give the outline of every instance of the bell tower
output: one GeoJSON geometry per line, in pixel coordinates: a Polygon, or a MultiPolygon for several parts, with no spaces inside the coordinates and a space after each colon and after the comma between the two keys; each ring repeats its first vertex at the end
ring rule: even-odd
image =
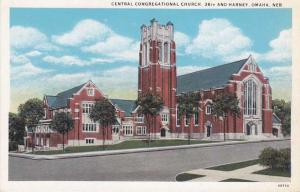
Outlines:
{"type": "Polygon", "coordinates": [[[174,40],[174,25],[170,22],[164,25],[158,23],[158,22],[155,18],[150,21],[150,26],[142,25],[141,28],[141,39],[139,57],[138,97],[140,97],[148,92],[152,92],[160,95],[164,103],[164,107],[159,118],[156,119],[155,132],[157,135],[161,130],[166,131],[166,135],[175,131],[176,105],[176,46],[174,40]]]}

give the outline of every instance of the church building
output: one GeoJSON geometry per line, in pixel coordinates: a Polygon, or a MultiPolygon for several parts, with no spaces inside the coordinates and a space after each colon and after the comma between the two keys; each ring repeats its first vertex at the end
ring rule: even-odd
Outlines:
{"type": "MultiPolygon", "coordinates": [[[[272,90],[267,77],[265,77],[252,55],[247,58],[210,68],[178,76],[176,66],[176,43],[174,39],[174,25],[170,21],[165,25],[160,24],[153,18],[149,26],[142,25],[140,29],[141,37],[139,54],[138,79],[138,98],[149,92],[153,92],[161,97],[163,102],[163,108],[150,126],[150,136],[157,139],[172,138],[187,138],[189,133],[192,139],[217,140],[222,140],[224,134],[223,121],[213,115],[211,105],[215,96],[219,94],[233,93],[238,97],[241,114],[237,116],[229,115],[225,128],[226,139],[264,139],[282,136],[280,119],[272,111],[272,90]],[[199,100],[199,107],[188,123],[186,118],[179,119],[176,100],[181,93],[198,93],[202,96],[199,100]]],[[[101,145],[104,136],[100,133],[101,126],[90,119],[88,115],[96,100],[107,96],[91,81],[52,96],[48,95],[44,96],[45,117],[36,128],[34,144],[43,148],[53,148],[62,146],[62,135],[52,130],[49,126],[56,112],[67,112],[71,114],[74,121],[74,128],[68,132],[65,144],[73,146],[84,145],[101,145]]],[[[135,100],[109,99],[116,109],[117,123],[111,126],[105,138],[107,144],[113,144],[133,138],[140,139],[148,137],[148,129],[144,117],[137,113],[139,106],[135,106],[135,100]]],[[[26,141],[32,144],[32,130],[27,130],[28,136],[26,141]]]]}

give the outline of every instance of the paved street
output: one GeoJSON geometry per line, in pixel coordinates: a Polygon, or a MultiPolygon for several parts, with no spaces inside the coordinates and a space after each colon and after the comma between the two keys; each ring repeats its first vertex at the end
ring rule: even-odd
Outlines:
{"type": "Polygon", "coordinates": [[[273,141],[257,143],[251,143],[230,145],[209,147],[171,150],[150,152],[136,153],[116,155],[101,156],[51,160],[33,160],[16,157],[9,157],[9,180],[64,180],[73,181],[77,180],[106,181],[175,181],[175,177],[178,173],[222,164],[247,160],[253,159],[257,158],[262,149],[269,146],[274,147],[281,148],[290,146],[290,140],[283,141],[273,141]]]}

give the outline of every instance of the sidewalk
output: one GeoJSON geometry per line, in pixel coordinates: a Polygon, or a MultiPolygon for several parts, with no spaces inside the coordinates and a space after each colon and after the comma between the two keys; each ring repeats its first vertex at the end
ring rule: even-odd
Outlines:
{"type": "Polygon", "coordinates": [[[258,164],[254,165],[239,169],[231,171],[209,170],[211,169],[199,169],[186,172],[184,173],[187,173],[199,175],[206,175],[203,177],[197,178],[189,181],[213,182],[222,181],[228,179],[238,179],[254,181],[261,182],[289,182],[292,180],[288,177],[273,176],[257,174],[253,174],[253,172],[259,171],[267,168],[262,166],[258,164]]]}
{"type": "Polygon", "coordinates": [[[269,139],[267,140],[245,141],[230,141],[222,142],[210,143],[202,144],[182,145],[178,146],[156,147],[147,148],[127,149],[118,150],[100,151],[87,152],[79,153],[68,153],[64,154],[44,155],[40,155],[30,154],[11,152],[10,151],[9,156],[17,157],[36,160],[52,160],[56,159],[75,158],[83,157],[102,156],[112,155],[125,154],[132,153],[151,152],[155,151],[174,150],[183,149],[196,148],[211,147],[215,146],[234,145],[250,143],[269,142],[274,141],[278,141],[289,140],[291,139],[269,139]]]}

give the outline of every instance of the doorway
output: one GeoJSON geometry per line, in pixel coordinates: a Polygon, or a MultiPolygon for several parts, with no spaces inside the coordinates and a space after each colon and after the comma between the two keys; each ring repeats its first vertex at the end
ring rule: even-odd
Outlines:
{"type": "Polygon", "coordinates": [[[160,137],[165,137],[166,135],[166,129],[162,128],[161,131],[160,135],[162,136],[160,137]]]}

